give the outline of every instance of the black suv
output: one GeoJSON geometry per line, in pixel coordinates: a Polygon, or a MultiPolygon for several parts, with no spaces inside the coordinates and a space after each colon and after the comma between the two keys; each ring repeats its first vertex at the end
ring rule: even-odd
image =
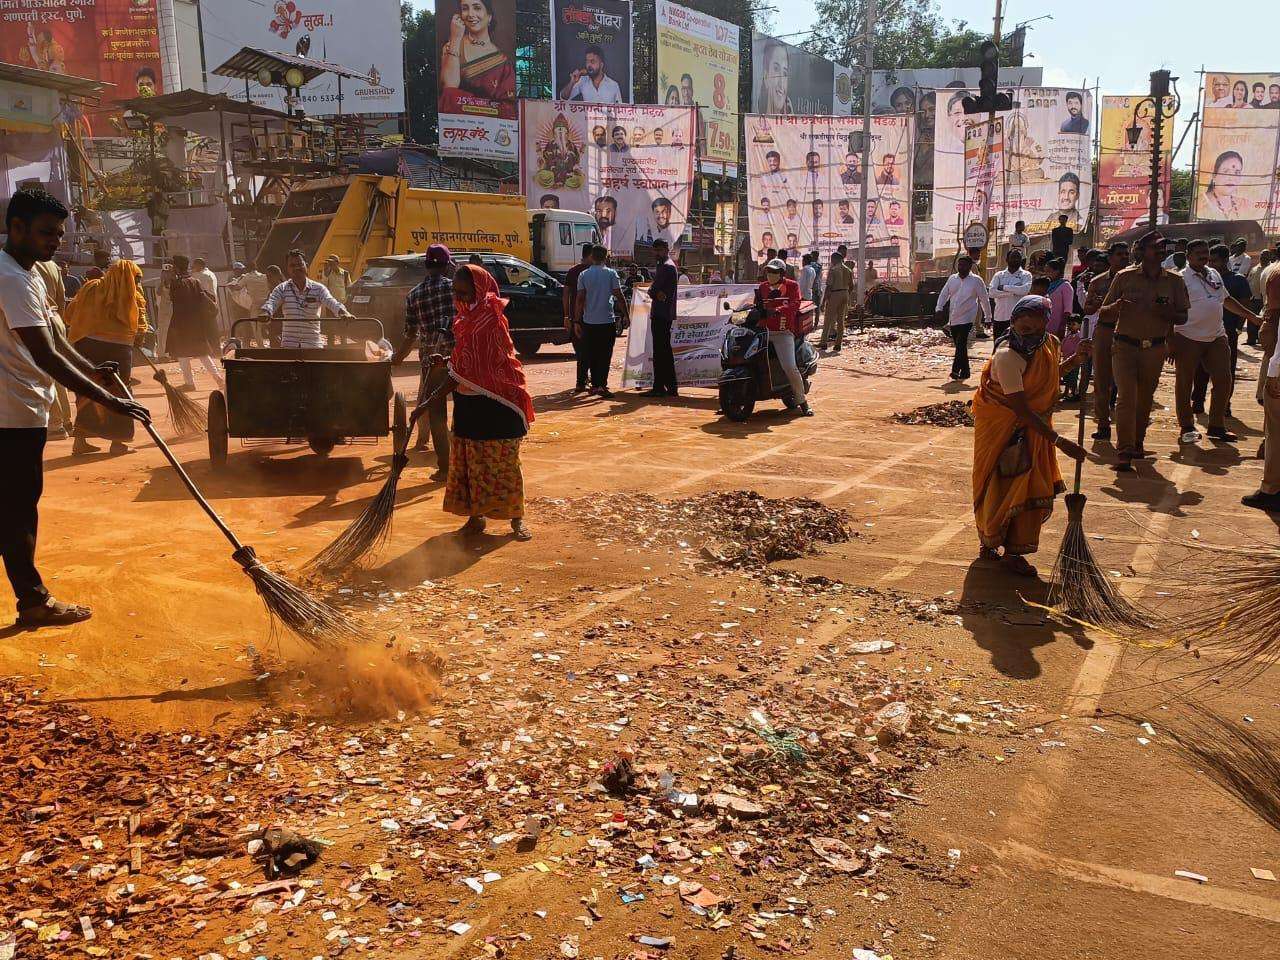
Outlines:
{"type": "MultiPolygon", "coordinates": [[[[570,337],[563,324],[563,284],[545,272],[518,258],[501,254],[480,254],[483,265],[497,280],[501,295],[509,301],[506,313],[515,347],[522,357],[534,356],[543,343],[560,344],[569,342],[570,337]]],[[[347,308],[357,316],[375,317],[382,321],[389,340],[398,347],[403,338],[406,296],[426,275],[423,254],[406,254],[370,258],[363,273],[348,289],[347,308]]]]}

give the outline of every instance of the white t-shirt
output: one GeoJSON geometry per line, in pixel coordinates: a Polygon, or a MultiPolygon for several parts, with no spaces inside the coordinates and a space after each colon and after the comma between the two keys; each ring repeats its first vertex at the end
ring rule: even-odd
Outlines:
{"type": "Polygon", "coordinates": [[[1029,244],[1029,236],[1024,233],[1020,233],[1014,232],[1009,239],[1009,249],[1014,250],[1018,250],[1025,254],[1029,244]]]}
{"type": "Polygon", "coordinates": [[[807,264],[801,272],[798,279],[802,300],[812,300],[813,288],[816,277],[816,271],[811,264],[807,264]]]}
{"type": "Polygon", "coordinates": [[[1226,335],[1223,319],[1223,305],[1229,295],[1219,274],[1213,267],[1206,267],[1207,279],[1188,266],[1181,273],[1188,291],[1190,303],[1187,322],[1175,328],[1178,334],[1189,339],[1200,342],[1210,342],[1226,335]]]}
{"type": "Polygon", "coordinates": [[[569,100],[578,100],[589,103],[617,104],[622,102],[622,98],[619,84],[612,78],[606,75],[598,88],[590,77],[584,74],[578,80],[570,92],[569,100]]]}
{"type": "Polygon", "coordinates": [[[5,251],[0,250],[0,308],[4,321],[0,329],[0,428],[47,428],[50,408],[55,396],[54,380],[37,365],[15,330],[25,327],[51,327],[45,284],[37,272],[24,268],[5,251]]]}
{"type": "Polygon", "coordinates": [[[1240,253],[1229,257],[1228,261],[1228,265],[1232,271],[1242,276],[1247,277],[1252,265],[1252,258],[1246,253],[1240,253]]]}

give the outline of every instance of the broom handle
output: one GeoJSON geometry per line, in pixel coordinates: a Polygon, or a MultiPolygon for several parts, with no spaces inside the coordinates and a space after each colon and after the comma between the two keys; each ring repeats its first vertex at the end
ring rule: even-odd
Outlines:
{"type": "MultiPolygon", "coordinates": [[[[245,547],[206,500],[151,422],[143,422],[143,426],[177,473],[189,492],[221,532],[237,551],[242,551],[245,547]]],[[[126,397],[132,400],[133,396],[117,371],[112,373],[113,378],[126,397]]]]}
{"type": "MultiPolygon", "coordinates": [[[[1086,410],[1086,404],[1082,398],[1078,423],[1078,438],[1077,442],[1079,446],[1083,447],[1085,436],[1086,410]]],[[[1074,494],[1078,495],[1081,489],[1083,462],[1078,460],[1075,465],[1074,488],[1074,494]]]]}

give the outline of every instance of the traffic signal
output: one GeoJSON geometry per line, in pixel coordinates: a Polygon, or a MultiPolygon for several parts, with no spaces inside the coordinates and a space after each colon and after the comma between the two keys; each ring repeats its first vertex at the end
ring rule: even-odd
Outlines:
{"type": "Polygon", "coordinates": [[[1000,48],[992,41],[983,41],[980,47],[980,66],[979,97],[965,97],[962,103],[965,114],[989,113],[995,111],[1007,111],[1012,109],[1012,99],[1008,93],[997,92],[1000,55],[1000,48]]]}

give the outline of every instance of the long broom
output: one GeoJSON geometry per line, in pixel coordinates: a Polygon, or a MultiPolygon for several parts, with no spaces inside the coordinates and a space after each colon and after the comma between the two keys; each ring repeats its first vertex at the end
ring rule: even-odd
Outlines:
{"type": "MultiPolygon", "coordinates": [[[[1076,461],[1073,492],[1065,497],[1068,519],[1058,556],[1051,574],[1047,603],[1075,620],[1109,629],[1139,629],[1151,626],[1150,617],[1122,596],[1102,570],[1094,557],[1083,527],[1083,515],[1087,498],[1081,492],[1083,462],[1076,461]]],[[[1086,406],[1082,400],[1080,408],[1077,444],[1084,446],[1086,406]]]]}
{"type": "MultiPolygon", "coordinates": [[[[253,547],[242,544],[204,497],[153,425],[146,421],[143,426],[176,472],[191,495],[233,547],[232,557],[252,581],[274,625],[282,625],[306,642],[319,648],[330,647],[339,641],[361,641],[369,639],[368,635],[346,614],[314,598],[284,577],[268,569],[257,557],[253,547]]],[[[113,377],[123,396],[134,399],[118,373],[113,372],[113,377]]]]}
{"type": "Polygon", "coordinates": [[[442,388],[438,388],[411,415],[403,444],[393,455],[390,471],[381,489],[356,519],[331,543],[304,565],[304,570],[322,574],[331,574],[351,567],[382,546],[390,535],[396,502],[399,480],[409,461],[408,448],[420,410],[425,410],[442,388]]]}
{"type": "Polygon", "coordinates": [[[170,383],[166,374],[145,352],[138,351],[152,369],[154,378],[161,385],[168,404],[169,417],[178,438],[190,437],[205,431],[207,427],[207,411],[197,402],[183,393],[170,383]]]}

